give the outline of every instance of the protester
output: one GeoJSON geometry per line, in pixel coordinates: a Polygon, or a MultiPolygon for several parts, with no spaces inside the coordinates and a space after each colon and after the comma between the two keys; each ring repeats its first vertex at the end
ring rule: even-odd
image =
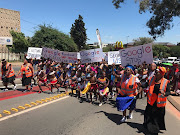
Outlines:
{"type": "Polygon", "coordinates": [[[157,134],[161,131],[159,130],[166,130],[164,118],[165,116],[165,109],[167,97],[170,93],[170,87],[169,80],[165,79],[164,76],[166,72],[166,69],[163,67],[159,67],[156,71],[154,76],[149,80],[149,91],[147,97],[147,104],[144,115],[144,124],[143,124],[146,129],[148,129],[149,132],[157,134]]]}
{"type": "MultiPolygon", "coordinates": [[[[133,97],[137,96],[138,92],[137,91],[138,86],[142,85],[141,84],[139,79],[135,76],[133,74],[134,67],[130,65],[126,66],[126,69],[123,75],[117,75],[114,73],[115,76],[121,78],[121,88],[119,92],[119,96],[122,97],[120,101],[120,102],[124,102],[122,100],[127,98],[123,98],[125,97],[133,97]]],[[[123,110],[123,119],[122,117],[121,122],[125,122],[127,119],[126,113],[126,109],[129,108],[130,112],[129,110],[129,117],[127,118],[132,119],[133,117],[133,113],[132,113],[135,108],[136,104],[136,99],[134,98],[131,104],[124,109],[123,110]]]]}
{"type": "MultiPolygon", "coordinates": [[[[23,63],[19,72],[18,75],[21,73],[22,77],[22,86],[25,86],[26,88],[27,89],[23,92],[29,91],[28,88],[28,86],[31,86],[31,80],[34,74],[34,70],[31,64],[27,62],[29,61],[25,58],[24,61],[24,63],[23,63]]],[[[32,87],[29,89],[32,90],[32,87]]]]}
{"type": "Polygon", "coordinates": [[[14,85],[13,90],[16,90],[16,85],[14,81],[15,79],[15,75],[14,70],[11,64],[9,63],[4,59],[2,61],[2,65],[1,69],[2,77],[3,84],[5,87],[4,91],[7,91],[8,89],[8,83],[10,83],[14,85]]]}
{"type": "Polygon", "coordinates": [[[37,79],[38,85],[40,89],[39,93],[43,92],[42,88],[41,87],[42,83],[43,84],[47,87],[49,88],[47,82],[47,76],[43,70],[41,66],[38,66],[37,71],[38,69],[37,75],[37,79]]]}

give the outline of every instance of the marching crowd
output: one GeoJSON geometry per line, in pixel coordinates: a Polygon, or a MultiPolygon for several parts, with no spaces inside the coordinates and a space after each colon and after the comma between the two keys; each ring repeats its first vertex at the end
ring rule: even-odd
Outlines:
{"type": "MultiPolygon", "coordinates": [[[[156,65],[155,63],[147,64],[144,62],[140,65],[128,65],[124,67],[121,65],[114,65],[116,64],[108,65],[105,61],[94,63],[88,63],[82,64],[80,60],[76,63],[60,63],[47,59],[43,58],[39,60],[25,59],[18,74],[22,76],[22,85],[27,87],[26,88],[25,92],[32,90],[32,79],[39,87],[39,93],[43,93],[42,85],[46,86],[53,94],[55,87],[59,93],[61,88],[65,88],[66,92],[70,87],[71,91],[71,96],[75,95],[81,103],[85,100],[93,104],[95,101],[99,100],[99,106],[102,106],[109,98],[120,97],[117,101],[122,107],[123,101],[127,97],[133,98],[132,102],[127,107],[123,109],[123,116],[120,122],[125,122],[127,118],[132,119],[133,115],[132,111],[136,108],[136,99],[146,97],[147,99],[147,105],[145,110],[144,119],[144,127],[148,129],[151,133],[157,133],[161,130],[165,130],[165,124],[164,120],[165,112],[166,99],[168,95],[172,94],[176,95],[180,95],[180,65],[174,64],[171,66],[156,65]],[[129,116],[126,115],[126,109],[129,109],[129,116]]],[[[2,80],[6,90],[8,90],[8,83],[12,83],[14,85],[13,89],[16,90],[16,85],[14,82],[16,76],[14,71],[12,65],[4,59],[2,61],[1,73],[2,71],[2,80]]]]}

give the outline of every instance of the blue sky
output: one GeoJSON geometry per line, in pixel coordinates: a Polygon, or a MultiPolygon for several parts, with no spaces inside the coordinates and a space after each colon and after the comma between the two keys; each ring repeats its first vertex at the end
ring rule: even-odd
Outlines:
{"type": "MultiPolygon", "coordinates": [[[[112,0],[0,0],[0,8],[4,8],[9,9],[20,11],[21,19],[21,31],[27,36],[33,36],[34,32],[38,28],[37,25],[47,23],[45,24],[50,24],[54,27],[67,34],[69,34],[71,26],[78,17],[79,13],[83,16],[85,24],[87,31],[87,35],[90,40],[87,41],[87,43],[92,43],[97,42],[96,29],[98,28],[100,32],[102,41],[104,43],[110,43],[118,41],[122,41],[123,43],[127,43],[127,35],[128,37],[128,42],[130,42],[134,39],[141,37],[151,37],[148,34],[148,29],[146,25],[147,20],[152,16],[148,13],[143,14],[139,14],[138,9],[139,9],[138,4],[134,4],[134,0],[126,0],[126,3],[122,5],[122,8],[116,10],[112,3],[112,0]]],[[[157,41],[162,42],[168,42],[175,43],[180,42],[180,18],[174,18],[174,27],[170,30],[165,32],[165,35],[162,37],[157,39],[157,41]]]]}

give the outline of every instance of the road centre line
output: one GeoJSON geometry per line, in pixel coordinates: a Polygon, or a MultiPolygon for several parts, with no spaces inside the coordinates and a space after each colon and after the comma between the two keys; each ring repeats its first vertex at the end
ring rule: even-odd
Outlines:
{"type": "Polygon", "coordinates": [[[52,101],[50,102],[45,103],[31,108],[28,108],[28,109],[14,114],[0,118],[0,122],[11,118],[25,113],[31,111],[42,107],[56,102],[67,98],[71,96],[66,96],[52,101]]]}

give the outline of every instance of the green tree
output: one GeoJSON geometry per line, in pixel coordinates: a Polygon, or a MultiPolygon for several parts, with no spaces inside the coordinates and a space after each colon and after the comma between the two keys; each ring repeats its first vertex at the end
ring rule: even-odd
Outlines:
{"type": "Polygon", "coordinates": [[[133,39],[134,43],[135,46],[140,45],[149,44],[147,43],[152,43],[154,40],[152,38],[146,37],[140,37],[137,39],[133,39]]]}
{"type": "Polygon", "coordinates": [[[171,56],[170,53],[170,48],[166,46],[162,45],[154,45],[152,46],[153,52],[153,56],[156,56],[160,58],[167,58],[167,57],[171,56]]]}
{"type": "Polygon", "coordinates": [[[19,32],[11,31],[10,32],[13,38],[13,44],[11,48],[9,48],[11,52],[18,53],[22,52],[21,53],[27,52],[28,46],[30,46],[30,38],[29,37],[25,37],[24,33],[20,32],[19,34],[19,32]]]}
{"type": "Polygon", "coordinates": [[[83,22],[83,18],[80,14],[79,17],[79,18],[75,20],[75,21],[74,25],[73,23],[70,31],[70,34],[72,38],[77,45],[78,46],[78,50],[80,51],[84,49],[86,49],[87,45],[86,47],[87,36],[86,32],[85,23],[83,22]]]}
{"type": "Polygon", "coordinates": [[[107,46],[103,48],[103,52],[115,51],[115,47],[111,45],[107,45],[107,46]]]}
{"type": "Polygon", "coordinates": [[[174,46],[170,48],[170,52],[171,56],[176,57],[180,57],[180,46],[174,46]]]}
{"type": "MultiPolygon", "coordinates": [[[[180,17],[180,1],[178,0],[135,0],[135,2],[139,1],[139,13],[141,13],[141,15],[144,11],[144,13],[148,11],[150,12],[152,16],[151,17],[147,22],[146,24],[149,29],[149,34],[155,38],[159,37],[160,36],[164,35],[165,30],[169,30],[173,26],[172,22],[174,17],[180,17]]],[[[120,4],[125,2],[127,0],[112,0],[112,2],[116,8],[120,8],[121,7],[120,4]]]]}
{"type": "Polygon", "coordinates": [[[72,38],[70,38],[70,36],[63,33],[49,25],[46,26],[45,24],[43,25],[39,25],[39,28],[35,33],[31,40],[31,45],[35,47],[47,47],[55,49],[59,49],[61,51],[69,51],[73,52],[74,51],[78,51],[77,46],[74,42],[72,38]]]}

